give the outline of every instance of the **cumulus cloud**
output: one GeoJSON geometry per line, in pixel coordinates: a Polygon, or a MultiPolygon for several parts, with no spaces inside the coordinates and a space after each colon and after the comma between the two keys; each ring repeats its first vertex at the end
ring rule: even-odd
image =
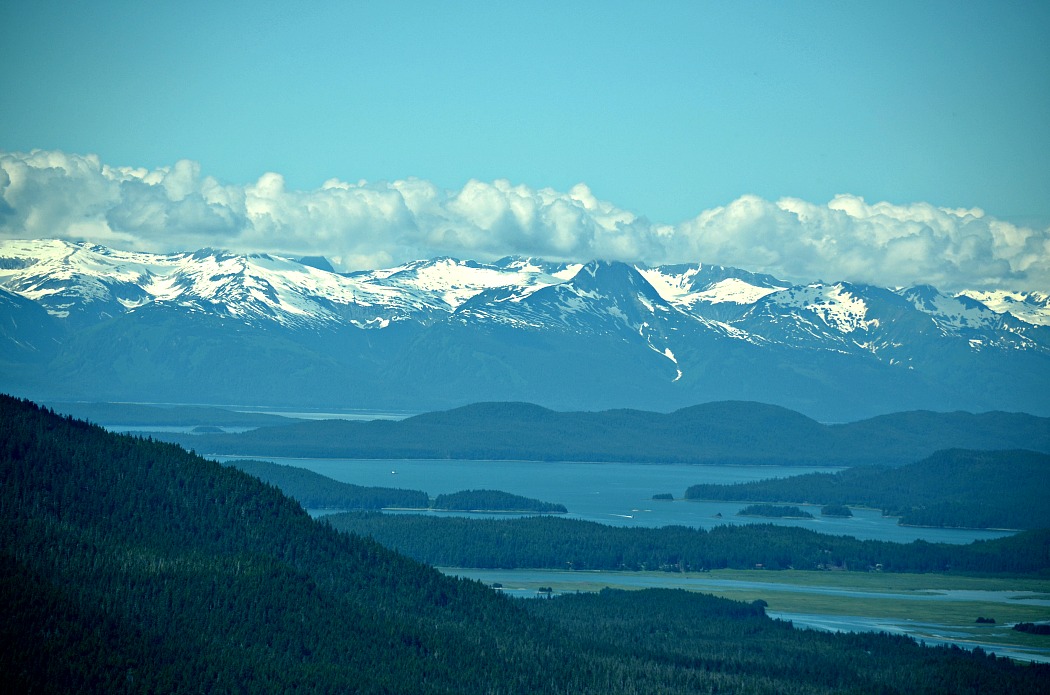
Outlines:
{"type": "Polygon", "coordinates": [[[343,269],[374,268],[441,254],[487,261],[503,255],[526,255],[565,260],[613,259],[652,264],[701,262],[736,266],[793,281],[844,280],[894,286],[928,283],[947,290],[1000,288],[1050,290],[1050,231],[1014,225],[987,215],[980,209],[944,209],[925,203],[869,203],[859,196],[841,195],[824,204],[792,198],[770,201],[748,194],[678,225],[657,224],[597,198],[584,183],[565,192],[514,185],[507,181],[471,181],[451,192],[419,179],[375,183],[329,180],[316,190],[291,190],[279,173],[268,173],[247,185],[224,184],[202,173],[198,164],[187,159],[157,170],[109,166],[96,157],[37,150],[29,153],[0,153],[0,236],[7,238],[60,238],[90,241],[132,250],[181,251],[207,246],[292,255],[325,255],[343,269]]]}

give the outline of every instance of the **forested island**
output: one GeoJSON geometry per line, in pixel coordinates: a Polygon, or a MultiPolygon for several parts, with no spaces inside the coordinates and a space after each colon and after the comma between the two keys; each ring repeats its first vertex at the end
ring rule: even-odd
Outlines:
{"type": "Polygon", "coordinates": [[[760,504],[754,504],[743,508],[736,514],[740,516],[753,516],[775,518],[806,519],[814,519],[813,515],[803,510],[796,506],[784,505],[760,504]]]}
{"type": "Polygon", "coordinates": [[[920,461],[897,468],[874,466],[855,467],[835,473],[815,473],[729,485],[702,484],[689,487],[685,492],[685,499],[747,501],[770,503],[806,503],[827,505],[871,507],[882,510],[884,515],[900,517],[900,524],[971,528],[1033,529],[1050,527],[1050,455],[1026,450],[976,451],[956,449],[941,451],[920,461]]]}
{"type": "Polygon", "coordinates": [[[370,510],[389,509],[456,511],[522,512],[527,513],[566,513],[566,508],[560,504],[546,502],[495,490],[473,490],[442,494],[432,500],[426,492],[394,488],[362,486],[341,482],[299,467],[249,459],[228,460],[225,465],[235,467],[276,487],[308,509],[370,510]]]}
{"type": "MultiPolygon", "coordinates": [[[[769,619],[762,607],[679,590],[607,591],[535,601],[515,601],[475,581],[453,579],[364,537],[311,518],[298,503],[254,477],[164,443],[119,434],[0,395],[0,597],[0,671],[10,692],[68,693],[331,692],[378,693],[668,693],[729,692],[813,694],[859,692],[907,693],[1050,692],[1050,666],[1017,663],[976,650],[925,647],[905,637],[876,634],[840,634],[794,629],[790,622],[769,619]]],[[[1037,555],[1046,563],[1046,542],[1021,533],[1011,554],[1024,566],[1027,548],[1043,542],[1037,555]]],[[[565,519],[532,517],[522,521],[545,524],[565,519]]],[[[397,517],[365,512],[363,520],[397,517]]]]}
{"type": "Polygon", "coordinates": [[[544,502],[522,496],[494,490],[469,490],[460,492],[438,495],[431,504],[431,509],[449,511],[483,511],[540,513],[545,514],[557,513],[562,514],[568,512],[564,505],[544,502]]]}

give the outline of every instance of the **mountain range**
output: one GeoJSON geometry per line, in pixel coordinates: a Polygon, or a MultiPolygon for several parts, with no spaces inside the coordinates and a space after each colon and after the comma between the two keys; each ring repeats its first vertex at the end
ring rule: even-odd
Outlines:
{"type": "Polygon", "coordinates": [[[387,409],[421,412],[481,401],[526,401],[557,409],[592,410],[629,407],[663,411],[719,400],[749,400],[781,405],[826,422],[848,421],[906,409],[1050,412],[1050,295],[1008,290],[946,293],[930,286],[887,288],[844,282],[790,283],[759,272],[701,264],[650,267],[605,261],[569,263],[510,257],[487,263],[440,257],[382,269],[338,274],[324,258],[290,258],[207,249],[173,255],[136,252],[55,240],[0,241],[0,390],[45,400],[134,401],[387,409]]]}

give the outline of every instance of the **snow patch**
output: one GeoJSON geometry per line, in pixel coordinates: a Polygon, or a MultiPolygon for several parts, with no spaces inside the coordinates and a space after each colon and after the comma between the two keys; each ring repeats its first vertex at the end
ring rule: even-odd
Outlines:
{"type": "Polygon", "coordinates": [[[753,304],[767,295],[786,289],[777,287],[773,288],[756,286],[736,278],[728,278],[711,285],[703,291],[697,292],[690,296],[691,303],[697,301],[702,301],[713,304],[723,303],[746,304],[753,304]]]}

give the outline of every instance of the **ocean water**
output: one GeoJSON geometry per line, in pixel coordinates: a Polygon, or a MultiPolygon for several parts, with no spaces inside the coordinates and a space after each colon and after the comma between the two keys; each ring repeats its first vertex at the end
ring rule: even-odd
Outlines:
{"type": "MultiPolygon", "coordinates": [[[[687,487],[701,483],[727,484],[820,471],[833,472],[841,469],[780,466],[554,462],[450,460],[366,460],[359,459],[265,458],[278,463],[301,467],[340,481],[360,485],[422,490],[431,496],[470,489],[494,489],[567,506],[567,517],[615,525],[656,527],[674,524],[703,529],[728,524],[771,523],[807,528],[817,532],[899,542],[926,541],[964,544],[980,539],[990,539],[1011,535],[1010,531],[923,528],[898,526],[896,518],[885,517],[877,510],[857,509],[852,518],[820,517],[820,506],[800,506],[816,518],[812,519],[772,519],[737,516],[737,512],[749,503],[689,501],[681,499],[687,487]],[[675,501],[653,501],[653,495],[671,493],[675,501]]],[[[217,460],[240,458],[223,456],[217,460]]]]}

